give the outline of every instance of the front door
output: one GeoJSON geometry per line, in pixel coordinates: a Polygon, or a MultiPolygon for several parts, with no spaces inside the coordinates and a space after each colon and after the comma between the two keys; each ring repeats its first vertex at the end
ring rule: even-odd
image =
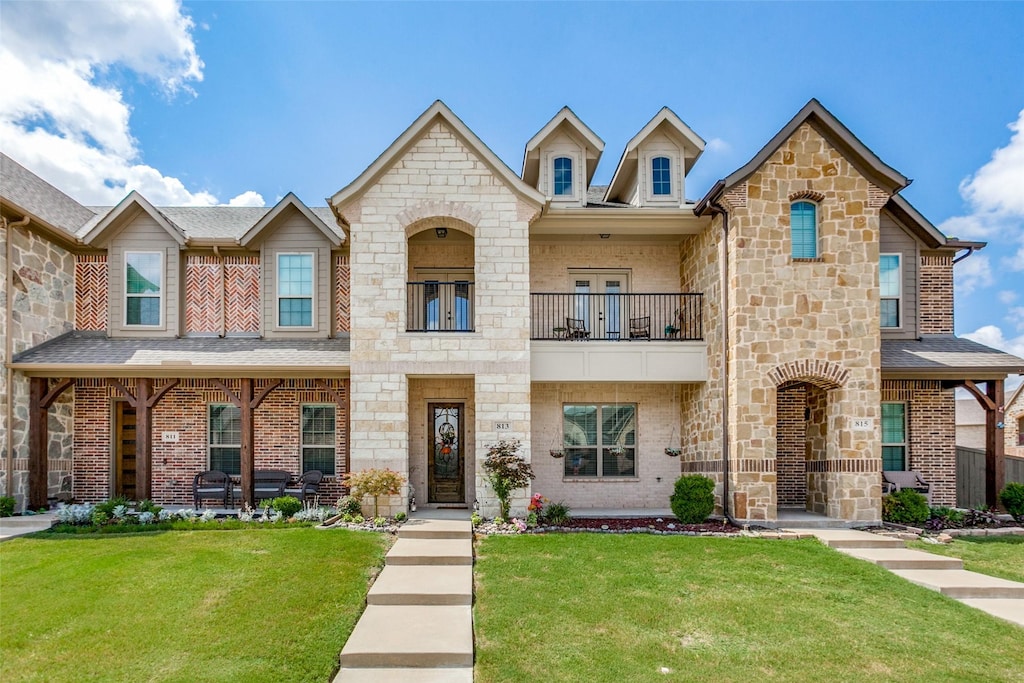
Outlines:
{"type": "Polygon", "coordinates": [[[591,339],[618,339],[624,336],[627,332],[624,328],[627,322],[623,314],[625,308],[623,295],[627,292],[627,273],[603,273],[585,274],[577,273],[572,275],[575,296],[573,317],[583,320],[591,339]]]}
{"type": "Polygon", "coordinates": [[[114,420],[115,424],[114,439],[115,463],[115,495],[123,496],[132,500],[136,500],[136,411],[125,401],[116,401],[114,405],[114,420]]]}
{"type": "Polygon", "coordinates": [[[465,461],[463,450],[463,441],[464,431],[462,421],[464,410],[464,403],[429,403],[428,408],[429,442],[428,455],[428,503],[465,503],[464,473],[465,461]]]}

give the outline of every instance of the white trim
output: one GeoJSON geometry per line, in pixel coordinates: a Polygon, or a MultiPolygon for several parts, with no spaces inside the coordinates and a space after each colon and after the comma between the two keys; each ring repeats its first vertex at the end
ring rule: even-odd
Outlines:
{"type": "Polygon", "coordinates": [[[582,483],[605,481],[640,481],[639,470],[640,439],[639,418],[639,403],[632,401],[605,401],[585,402],[568,401],[561,404],[562,412],[561,418],[562,426],[562,449],[567,450],[571,447],[565,444],[565,406],[592,406],[596,408],[597,414],[597,444],[593,446],[575,446],[581,448],[594,449],[596,456],[596,474],[592,476],[573,474],[568,476],[565,472],[565,468],[570,459],[567,453],[565,459],[561,464],[563,482],[582,483]],[[603,475],[603,450],[617,444],[603,444],[602,439],[603,407],[608,405],[621,406],[633,406],[633,427],[634,443],[630,445],[619,444],[627,451],[632,450],[633,454],[633,474],[625,474],[603,475]]]}
{"type": "Polygon", "coordinates": [[[820,203],[810,198],[803,197],[789,201],[790,212],[789,215],[789,229],[787,237],[790,244],[789,256],[792,261],[798,262],[821,258],[821,233],[820,229],[821,221],[821,208],[820,203]],[[814,255],[810,257],[804,256],[796,256],[794,252],[793,229],[793,207],[799,203],[806,203],[814,206],[814,255]]]}
{"type": "Polygon", "coordinates": [[[317,329],[317,304],[316,295],[319,279],[317,265],[316,250],[312,251],[274,251],[275,282],[274,303],[275,311],[274,315],[275,331],[292,331],[297,330],[308,331],[317,329]],[[305,299],[305,296],[281,296],[280,291],[281,280],[280,273],[280,260],[281,256],[311,256],[311,292],[309,296],[311,307],[310,326],[282,325],[280,318],[280,302],[281,298],[292,299],[305,299]]]}
{"type": "MultiPolygon", "coordinates": [[[[903,442],[886,442],[881,438],[881,447],[903,447],[903,471],[910,470],[909,436],[909,417],[908,402],[904,401],[882,401],[880,405],[893,404],[903,405],[903,442]]],[[[884,416],[881,415],[881,408],[880,410],[880,436],[884,434],[884,416]]],[[[884,468],[884,453],[883,455],[883,470],[884,468]]]]}
{"type": "Polygon", "coordinates": [[[338,465],[337,461],[338,455],[337,438],[338,434],[337,419],[337,404],[326,402],[299,403],[299,418],[298,423],[299,435],[299,477],[308,470],[305,459],[305,453],[307,448],[327,448],[323,445],[308,445],[304,443],[304,422],[303,411],[306,407],[317,408],[330,408],[333,413],[334,424],[333,435],[331,446],[333,453],[333,473],[324,472],[324,476],[338,476],[338,465]]]}
{"type": "MultiPolygon", "coordinates": [[[[223,444],[213,445],[211,441],[211,426],[210,424],[212,407],[226,407],[233,408],[240,411],[240,409],[231,402],[208,402],[206,405],[206,466],[207,470],[212,470],[212,448],[236,448],[235,444],[223,444]]],[[[239,451],[239,471],[241,471],[241,443],[237,444],[239,451]]],[[[227,472],[230,477],[233,473],[227,472]]]]}
{"type": "Polygon", "coordinates": [[[895,297],[890,296],[884,297],[881,293],[881,282],[879,288],[879,298],[880,302],[886,300],[896,299],[897,303],[897,308],[898,326],[882,326],[880,317],[880,328],[887,331],[900,330],[904,329],[904,303],[903,270],[903,254],[898,252],[887,252],[879,254],[879,274],[881,277],[880,266],[882,257],[889,256],[895,256],[897,259],[897,284],[899,288],[899,294],[895,297]]]}
{"type": "Polygon", "coordinates": [[[164,250],[122,250],[122,313],[121,328],[135,330],[161,330],[166,329],[165,293],[167,276],[166,269],[166,254],[164,250]],[[160,260],[160,276],[159,289],[157,297],[159,301],[159,323],[152,324],[128,323],[128,298],[153,298],[153,295],[144,293],[132,294],[128,293],[128,280],[127,271],[129,263],[129,256],[135,254],[156,254],[160,260]]]}

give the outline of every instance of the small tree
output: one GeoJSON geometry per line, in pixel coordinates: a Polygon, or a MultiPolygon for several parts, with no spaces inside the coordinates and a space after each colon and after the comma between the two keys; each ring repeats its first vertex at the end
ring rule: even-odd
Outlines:
{"type": "Polygon", "coordinates": [[[535,478],[531,465],[522,458],[518,453],[521,444],[518,440],[508,441],[502,440],[497,443],[488,446],[488,453],[483,463],[487,479],[499,500],[500,508],[500,516],[504,519],[508,519],[511,495],[515,490],[527,487],[531,480],[535,478]]]}
{"type": "Polygon", "coordinates": [[[399,473],[389,469],[368,469],[344,475],[343,483],[350,488],[351,495],[361,500],[365,495],[373,496],[374,502],[374,518],[378,517],[378,498],[382,495],[398,495],[405,481],[404,477],[399,473]]]}
{"type": "Polygon", "coordinates": [[[1015,520],[1020,522],[1024,522],[1024,483],[1012,482],[1006,484],[1000,495],[1000,500],[1002,504],[1015,520]]]}

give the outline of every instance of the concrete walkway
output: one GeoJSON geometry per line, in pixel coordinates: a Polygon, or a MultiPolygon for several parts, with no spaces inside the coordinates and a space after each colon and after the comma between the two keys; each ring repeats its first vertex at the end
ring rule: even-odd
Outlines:
{"type": "Polygon", "coordinates": [[[0,541],[5,541],[15,537],[48,529],[56,522],[56,516],[53,512],[48,513],[0,518],[0,541]]]}
{"type": "Polygon", "coordinates": [[[399,529],[398,539],[387,555],[384,568],[367,595],[367,607],[341,652],[341,668],[334,683],[399,683],[472,683],[474,646],[472,618],[473,581],[472,527],[469,521],[444,519],[411,519],[399,529]]]}
{"type": "Polygon", "coordinates": [[[905,548],[905,541],[867,532],[847,529],[794,529],[787,530],[796,533],[813,535],[828,546],[846,554],[881,566],[909,581],[944,594],[965,604],[1024,627],[1024,584],[964,570],[961,560],[905,548]]]}

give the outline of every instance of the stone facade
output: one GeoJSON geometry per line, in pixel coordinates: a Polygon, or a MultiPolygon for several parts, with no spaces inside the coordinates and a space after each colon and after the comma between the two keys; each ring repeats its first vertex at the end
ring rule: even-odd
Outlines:
{"type": "MultiPolygon", "coordinates": [[[[43,236],[31,227],[8,227],[5,219],[0,237],[0,272],[11,273],[13,289],[8,291],[8,278],[0,278],[0,292],[5,312],[8,297],[12,297],[11,328],[7,329],[7,315],[0,315],[0,339],[4,340],[0,352],[4,364],[11,360],[7,356],[9,342],[12,356],[72,330],[75,317],[75,258],[69,251],[43,236]],[[11,263],[6,263],[10,239],[11,263]]],[[[24,505],[27,493],[29,380],[20,374],[12,375],[5,370],[0,375],[0,453],[3,458],[0,476],[0,495],[14,495],[18,510],[24,505]],[[8,422],[8,405],[13,405],[13,420],[8,422]],[[8,439],[12,449],[12,461],[7,461],[8,439]]],[[[50,429],[47,450],[50,460],[48,487],[51,494],[58,492],[61,478],[70,470],[72,422],[70,408],[73,394],[67,393],[51,407],[49,425],[50,429]]]]}
{"type": "MultiPolygon", "coordinates": [[[[437,118],[363,194],[338,209],[350,224],[352,277],[351,308],[353,318],[351,368],[353,390],[351,428],[353,470],[387,466],[409,477],[410,417],[409,375],[425,378],[459,376],[473,378],[476,455],[475,489],[479,492],[486,486],[480,466],[482,445],[503,438],[518,438],[524,445],[524,457],[530,459],[529,278],[529,223],[538,210],[529,206],[442,120],[437,118]],[[437,333],[406,333],[406,293],[409,259],[409,237],[439,227],[460,231],[473,239],[475,274],[474,332],[456,335],[437,333]],[[511,430],[498,434],[495,422],[510,422],[511,430]]],[[[496,506],[488,504],[482,512],[493,515],[496,506]]],[[[525,508],[525,497],[514,507],[525,508]]],[[[494,496],[482,496],[489,504],[494,496]]]]}
{"type": "Polygon", "coordinates": [[[1005,455],[1024,459],[1024,390],[1020,390],[1010,399],[1014,399],[1006,407],[1004,418],[1004,435],[1005,455]]]}
{"type": "Polygon", "coordinates": [[[825,496],[820,512],[845,520],[877,521],[880,517],[880,342],[878,286],[879,211],[886,198],[809,124],[803,124],[747,180],[724,197],[730,224],[728,251],[730,300],[728,312],[730,360],[728,369],[733,513],[738,519],[775,520],[777,501],[777,386],[770,370],[786,364],[813,361],[835,367],[847,379],[841,384],[815,370],[799,379],[825,388],[829,395],[823,418],[825,462],[822,466],[825,496]],[[818,258],[794,259],[791,255],[788,219],[792,200],[816,198],[818,217],[818,258]],[[853,419],[868,419],[871,429],[854,431],[853,419]]]}

